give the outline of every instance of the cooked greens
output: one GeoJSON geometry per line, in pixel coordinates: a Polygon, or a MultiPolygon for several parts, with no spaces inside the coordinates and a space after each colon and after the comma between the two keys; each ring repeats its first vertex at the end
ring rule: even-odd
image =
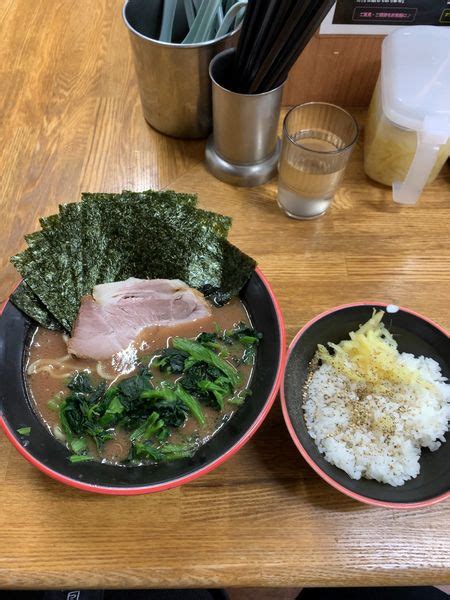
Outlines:
{"type": "Polygon", "coordinates": [[[69,458],[70,462],[75,463],[79,463],[86,462],[94,460],[94,456],[84,455],[80,455],[74,454],[76,455],[71,455],[69,458]]]}
{"type": "Polygon", "coordinates": [[[118,194],[82,194],[82,202],[60,205],[59,214],[41,219],[42,230],[26,237],[28,248],[10,259],[25,280],[10,299],[23,311],[43,326],[54,329],[62,328],[70,332],[78,313],[81,297],[91,292],[94,285],[135,277],[144,279],[163,278],[177,278],[204,292],[219,305],[238,293],[248,280],[255,266],[255,262],[226,240],[232,222],[228,217],[196,208],[196,196],[168,191],[125,192],[118,194]]]}
{"type": "MultiPolygon", "coordinates": [[[[246,390],[237,391],[241,381],[236,368],[223,357],[223,345],[213,340],[232,339],[232,343],[245,352],[245,344],[242,340],[242,328],[237,327],[230,332],[203,333],[195,340],[178,337],[171,339],[171,346],[156,353],[147,366],[142,364],[136,374],[107,388],[105,380],[95,385],[87,372],[75,372],[67,383],[68,393],[61,403],[55,403],[55,408],[59,410],[60,422],[68,446],[73,453],[70,459],[73,463],[90,459],[89,439],[100,452],[106,441],[114,439],[117,429],[127,432],[130,445],[128,462],[145,461],[158,462],[191,456],[199,446],[199,435],[194,435],[175,445],[170,439],[173,432],[184,425],[187,419],[191,416],[200,432],[206,423],[204,406],[209,406],[220,412],[224,410],[226,402],[239,407],[250,392],[246,390]],[[157,371],[170,379],[160,380],[153,375],[157,371]]],[[[247,327],[245,336],[259,341],[261,335],[247,327]]]]}
{"type": "Polygon", "coordinates": [[[153,363],[153,366],[158,366],[161,372],[175,374],[182,373],[184,370],[185,363],[189,355],[187,352],[169,347],[163,350],[162,352],[153,363]]]}
{"type": "Polygon", "coordinates": [[[171,342],[174,348],[188,353],[189,356],[185,363],[185,368],[189,368],[196,365],[203,363],[218,370],[230,383],[234,387],[239,383],[240,379],[236,368],[220,357],[208,347],[198,342],[184,338],[174,337],[171,342]]]}
{"type": "Polygon", "coordinates": [[[31,427],[23,427],[18,429],[17,428],[17,433],[19,433],[19,435],[25,436],[29,436],[31,433],[31,427]]]}

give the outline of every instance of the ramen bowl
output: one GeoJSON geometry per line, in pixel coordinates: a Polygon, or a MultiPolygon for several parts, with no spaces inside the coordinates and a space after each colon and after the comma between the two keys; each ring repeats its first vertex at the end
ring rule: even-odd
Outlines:
{"type": "Polygon", "coordinates": [[[394,508],[414,508],[430,505],[450,497],[450,433],[446,434],[446,440],[437,451],[422,450],[420,461],[420,472],[418,476],[396,487],[370,479],[353,479],[344,471],[327,461],[317,447],[306,426],[303,408],[303,393],[310,371],[310,364],[319,344],[325,345],[329,342],[339,343],[371,317],[375,308],[387,311],[383,321],[398,343],[398,351],[429,357],[438,362],[444,377],[450,378],[450,345],[448,332],[424,316],[405,308],[374,302],[361,302],[333,308],[315,317],[300,330],[290,345],[281,391],[282,407],[286,425],[295,444],[306,462],[328,483],[339,491],[356,500],[373,505],[394,508]]]}
{"type": "Polygon", "coordinates": [[[76,463],[71,463],[68,459],[71,453],[64,445],[54,438],[35,411],[25,380],[25,370],[29,346],[37,325],[8,301],[4,305],[0,320],[0,377],[3,382],[0,392],[0,424],[12,444],[26,459],[43,472],[61,482],[83,490],[105,494],[128,495],[148,493],[164,490],[187,483],[217,467],[234,454],[250,439],[266,417],[276,397],[281,379],[285,353],[285,338],[283,318],[277,301],[269,284],[258,268],[240,294],[254,326],[269,343],[260,343],[250,384],[252,395],[211,439],[197,450],[194,456],[156,465],[114,465],[95,461],[76,463]],[[23,428],[30,428],[29,435],[23,435],[23,428]]]}

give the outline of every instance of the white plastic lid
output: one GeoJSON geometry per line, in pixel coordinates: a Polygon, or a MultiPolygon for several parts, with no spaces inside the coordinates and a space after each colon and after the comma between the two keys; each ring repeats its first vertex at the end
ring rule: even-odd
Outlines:
{"type": "Polygon", "coordinates": [[[412,26],[398,29],[385,38],[382,47],[381,92],[383,111],[386,117],[396,125],[417,131],[417,146],[414,158],[404,181],[393,182],[393,197],[395,202],[402,204],[414,204],[420,196],[437,158],[441,145],[446,144],[450,136],[450,28],[433,26],[412,26]]]}
{"type": "Polygon", "coordinates": [[[446,138],[442,143],[450,136],[450,27],[426,26],[411,26],[397,29],[385,38],[382,47],[381,83],[383,111],[388,119],[400,126],[420,131],[426,116],[432,117],[435,124],[438,117],[444,131],[446,129],[446,138]]]}

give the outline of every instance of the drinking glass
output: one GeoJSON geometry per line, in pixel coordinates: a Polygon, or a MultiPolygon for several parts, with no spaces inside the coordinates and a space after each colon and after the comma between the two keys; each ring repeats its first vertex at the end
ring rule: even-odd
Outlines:
{"type": "Polygon", "coordinates": [[[345,168],[358,136],[358,126],[354,118],[345,110],[332,104],[317,102],[311,102],[293,107],[284,118],[282,146],[279,164],[278,203],[281,209],[290,217],[298,219],[313,219],[323,215],[330,205],[344,174],[345,168]]]}

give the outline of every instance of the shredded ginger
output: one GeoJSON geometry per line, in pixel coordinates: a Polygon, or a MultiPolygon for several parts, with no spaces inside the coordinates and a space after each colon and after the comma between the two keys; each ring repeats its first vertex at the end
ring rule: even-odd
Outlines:
{"type": "Polygon", "coordinates": [[[392,335],[382,322],[384,311],[378,311],[374,310],[372,317],[355,332],[350,332],[348,340],[343,340],[339,344],[327,343],[335,352],[331,355],[325,346],[319,344],[317,356],[322,362],[330,364],[337,372],[343,374],[350,380],[362,384],[373,392],[384,393],[388,384],[406,385],[413,384],[419,384],[429,389],[435,387],[420,376],[419,372],[404,365],[401,361],[396,342],[392,335]]]}

